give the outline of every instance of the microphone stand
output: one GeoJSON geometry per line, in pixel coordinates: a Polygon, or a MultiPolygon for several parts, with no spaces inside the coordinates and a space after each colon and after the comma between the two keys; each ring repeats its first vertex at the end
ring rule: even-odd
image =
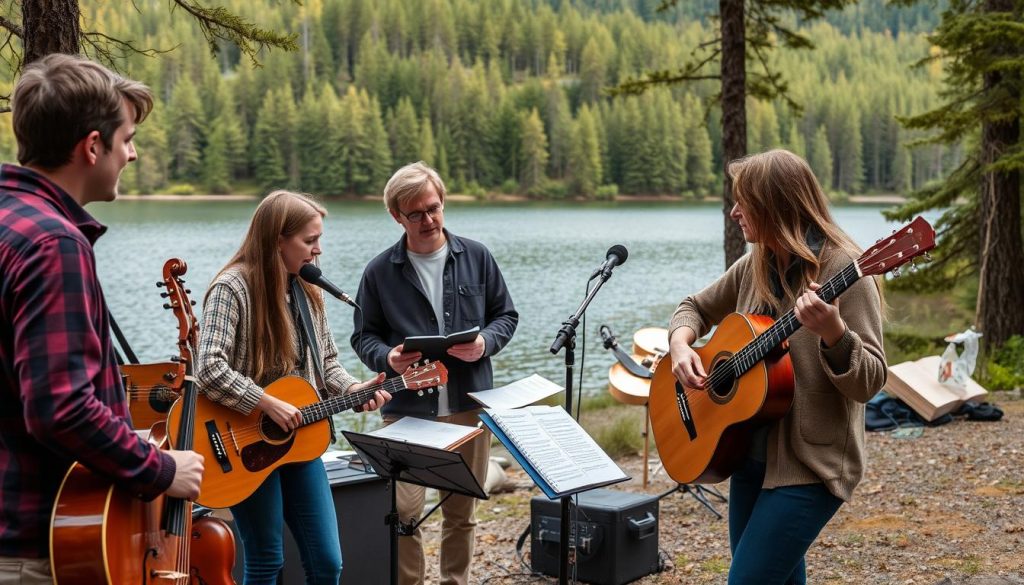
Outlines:
{"type": "MultiPolygon", "coordinates": [[[[583,315],[591,302],[604,283],[611,277],[611,270],[600,272],[600,280],[589,292],[574,314],[562,324],[550,349],[551,353],[556,355],[564,346],[565,350],[565,409],[572,415],[574,366],[575,362],[575,346],[576,330],[583,315]]],[[[562,496],[560,502],[559,584],[564,585],[568,583],[570,560],[569,550],[570,534],[570,504],[572,496],[562,496]]]]}

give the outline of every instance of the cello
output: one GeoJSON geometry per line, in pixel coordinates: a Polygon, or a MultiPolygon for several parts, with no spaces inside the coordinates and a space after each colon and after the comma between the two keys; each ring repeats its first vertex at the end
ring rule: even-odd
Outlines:
{"type": "MultiPolygon", "coordinates": [[[[59,489],[52,514],[50,534],[51,562],[55,584],[66,585],[188,585],[233,583],[230,572],[234,557],[234,542],[227,527],[217,520],[193,527],[192,502],[163,495],[145,503],[126,490],[95,474],[79,463],[75,463],[68,471],[59,489]],[[204,548],[203,558],[217,557],[222,561],[218,564],[206,559],[203,567],[193,566],[190,553],[192,541],[201,542],[204,548]]],[[[178,320],[180,360],[177,364],[182,381],[182,424],[191,427],[197,390],[191,376],[193,350],[198,338],[197,322],[181,278],[188,268],[182,260],[171,258],[163,266],[163,283],[167,289],[169,305],[178,320]]],[[[149,433],[149,441],[163,448],[168,448],[166,422],[157,422],[149,433]]],[[[187,438],[178,447],[185,450],[192,448],[187,438]]]]}

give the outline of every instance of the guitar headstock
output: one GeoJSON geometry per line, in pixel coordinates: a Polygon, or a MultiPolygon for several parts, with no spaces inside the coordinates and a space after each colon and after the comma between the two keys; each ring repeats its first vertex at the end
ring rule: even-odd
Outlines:
{"type": "Polygon", "coordinates": [[[446,368],[442,362],[433,362],[411,367],[402,374],[403,385],[406,388],[414,390],[434,387],[446,383],[448,378],[448,373],[446,368]]]}
{"type": "Polygon", "coordinates": [[[177,258],[171,258],[166,261],[163,268],[163,280],[156,285],[167,289],[162,295],[169,300],[164,305],[164,309],[171,309],[178,321],[178,343],[181,360],[185,363],[191,363],[193,350],[198,344],[198,323],[192,311],[192,307],[196,303],[189,299],[188,295],[191,291],[184,287],[185,281],[181,278],[187,271],[187,265],[184,261],[177,258]]]}
{"type": "Polygon", "coordinates": [[[880,240],[874,245],[867,249],[856,261],[862,275],[880,275],[893,270],[895,277],[899,275],[898,268],[915,258],[924,255],[935,246],[935,232],[931,225],[920,216],[889,236],[880,240]]]}

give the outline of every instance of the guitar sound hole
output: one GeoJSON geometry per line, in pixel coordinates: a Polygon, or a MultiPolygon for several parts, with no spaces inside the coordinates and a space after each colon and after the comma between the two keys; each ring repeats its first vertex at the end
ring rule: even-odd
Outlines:
{"type": "Polygon", "coordinates": [[[267,440],[272,442],[277,441],[282,441],[288,438],[291,434],[290,432],[283,429],[279,426],[268,416],[263,415],[260,422],[261,433],[267,440]]]}
{"type": "Polygon", "coordinates": [[[730,376],[714,383],[711,386],[711,392],[718,397],[725,397],[732,392],[734,382],[734,378],[730,376]]]}

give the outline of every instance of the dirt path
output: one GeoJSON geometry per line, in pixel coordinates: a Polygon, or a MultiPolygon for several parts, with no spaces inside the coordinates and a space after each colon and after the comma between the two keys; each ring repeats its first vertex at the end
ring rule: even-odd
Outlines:
{"type": "MultiPolygon", "coordinates": [[[[944,426],[928,428],[918,438],[897,438],[888,433],[868,433],[869,469],[853,500],[843,507],[808,553],[808,574],[810,583],[907,584],[1024,584],[1024,401],[994,398],[1007,415],[998,423],[957,421],[944,426]]],[[[659,545],[664,559],[664,570],[635,581],[640,584],[691,583],[725,583],[730,560],[726,521],[716,519],[689,495],[674,493],[661,500],[659,545]]],[[[480,506],[473,582],[493,584],[557,582],[557,578],[529,577],[515,555],[515,541],[530,522],[529,499],[539,493],[520,470],[509,470],[516,491],[494,495],[480,506]]],[[[619,462],[634,478],[614,489],[641,492],[641,458],[633,457],[619,462]]],[[[674,486],[663,473],[656,476],[645,492],[659,494],[674,486]]],[[[439,521],[428,522],[428,554],[436,555],[439,521]]],[[[427,581],[437,583],[435,560],[427,581]]],[[[523,549],[528,564],[530,543],[528,539],[523,549]]],[[[727,482],[717,486],[727,494],[727,482]]],[[[724,515],[726,504],[717,505],[724,515]]]]}

